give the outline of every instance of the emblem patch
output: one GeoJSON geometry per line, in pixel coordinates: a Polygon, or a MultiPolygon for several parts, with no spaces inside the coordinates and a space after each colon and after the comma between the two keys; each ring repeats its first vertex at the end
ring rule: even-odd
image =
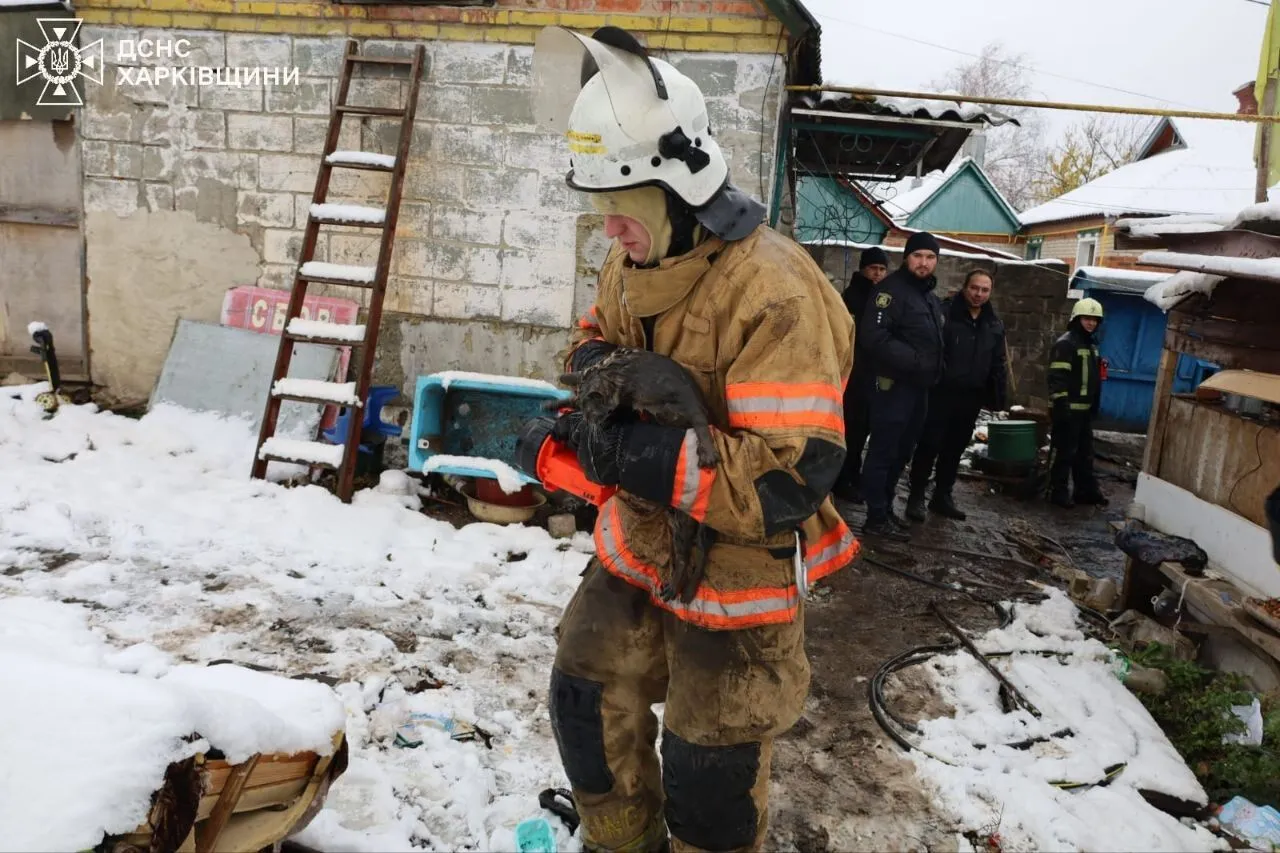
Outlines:
{"type": "Polygon", "coordinates": [[[877,308],[882,309],[889,307],[892,301],[892,295],[887,292],[881,292],[876,297],[875,304],[877,308]]]}

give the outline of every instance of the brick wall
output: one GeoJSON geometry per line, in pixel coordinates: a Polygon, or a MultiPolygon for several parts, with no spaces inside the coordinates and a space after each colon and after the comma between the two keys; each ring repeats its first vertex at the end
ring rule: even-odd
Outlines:
{"type": "MultiPolygon", "coordinates": [[[[1035,264],[960,257],[944,253],[940,258],[936,273],[938,280],[937,293],[941,299],[958,291],[967,273],[974,268],[986,269],[994,278],[992,304],[1006,326],[1011,359],[1010,401],[1034,409],[1047,409],[1047,370],[1049,350],[1054,340],[1066,330],[1072,303],[1067,297],[1066,272],[1062,265],[1050,263],[1035,264]]],[[[857,263],[858,249],[809,246],[809,250],[838,288],[843,289],[857,263]]],[[[891,270],[901,264],[901,251],[890,249],[891,270]]]]}
{"type": "MultiPolygon", "coordinates": [[[[82,123],[88,285],[146,274],[125,247],[101,244],[101,217],[153,217],[138,241],[154,241],[156,217],[166,223],[165,239],[180,258],[194,223],[212,223],[239,235],[259,260],[257,280],[230,280],[218,269],[209,269],[207,298],[239,283],[288,288],[296,267],[346,38],[356,35],[364,53],[408,54],[421,42],[428,52],[397,233],[377,370],[379,380],[411,388],[416,375],[448,368],[551,377],[577,310],[591,301],[591,276],[606,247],[586,200],[564,186],[569,157],[560,135],[536,132],[531,109],[532,40],[541,26],[556,22],[589,29],[606,21],[628,26],[664,56],[704,88],[713,125],[738,185],[767,201],[780,90],[784,77],[777,25],[750,3],[548,0],[539,4],[500,1],[498,8],[394,7],[204,0],[115,0],[86,10],[89,19],[110,17],[113,26],[85,26],[83,41],[104,37],[108,64],[121,62],[114,46],[124,39],[188,39],[193,50],[186,59],[134,60],[145,65],[298,68],[297,86],[118,85],[111,67],[102,86],[89,85],[82,123]],[[621,12],[574,12],[588,5],[621,12]]],[[[377,254],[377,231],[323,227],[315,259],[371,266],[377,254]]],[[[393,153],[399,126],[397,120],[347,118],[339,148],[393,153]]],[[[332,202],[381,205],[387,189],[387,174],[336,170],[329,195],[332,202]]],[[[385,74],[352,80],[351,102],[398,107],[408,81],[385,74]]],[[[364,291],[315,289],[356,299],[364,291]]]]}

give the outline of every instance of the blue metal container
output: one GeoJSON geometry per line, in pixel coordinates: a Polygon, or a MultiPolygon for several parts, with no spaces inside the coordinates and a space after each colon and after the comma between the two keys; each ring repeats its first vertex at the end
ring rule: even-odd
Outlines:
{"type": "MultiPolygon", "coordinates": [[[[409,444],[409,465],[412,470],[422,472],[430,456],[442,455],[497,460],[511,466],[527,484],[536,484],[538,480],[517,469],[515,457],[516,438],[522,425],[532,418],[549,414],[545,407],[548,402],[568,400],[573,394],[549,383],[504,376],[448,371],[419,377],[416,384],[409,444]]],[[[495,479],[495,473],[482,465],[451,464],[435,468],[434,472],[464,477],[495,479]]]]}

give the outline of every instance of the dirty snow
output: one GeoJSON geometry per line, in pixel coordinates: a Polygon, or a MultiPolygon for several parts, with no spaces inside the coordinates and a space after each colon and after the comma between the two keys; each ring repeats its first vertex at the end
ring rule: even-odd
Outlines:
{"type": "Polygon", "coordinates": [[[454,381],[468,381],[483,382],[505,387],[519,387],[559,393],[561,390],[551,383],[543,380],[530,379],[522,377],[491,374],[463,371],[443,371],[431,375],[440,379],[442,387],[447,390],[454,381]]]}
{"type": "Polygon", "coordinates": [[[326,158],[328,163],[335,165],[351,164],[381,166],[389,169],[395,166],[395,156],[363,151],[335,151],[326,158]]]}
{"type": "Polygon", "coordinates": [[[992,660],[1042,714],[1039,720],[1024,710],[1002,713],[996,680],[966,652],[936,658],[927,665],[943,698],[955,708],[955,715],[921,722],[920,750],[910,753],[920,774],[958,823],[960,832],[998,833],[1004,850],[1213,850],[1222,843],[1202,827],[1189,827],[1146,803],[1138,791],[1154,790],[1202,805],[1208,800],[1202,788],[1144,707],[1114,675],[1110,650],[1098,641],[1085,638],[1076,625],[1076,608],[1062,591],[1051,589],[1047,600],[1039,605],[1017,605],[1013,623],[975,640],[984,653],[1016,651],[1013,655],[992,660]],[[1126,766],[1108,785],[1066,791],[1050,782],[1096,783],[1117,763],[1126,766]],[[1031,738],[1048,738],[1026,750],[1002,745],[1031,738]],[[1065,728],[1071,735],[1053,737],[1065,728]]]}
{"type": "Polygon", "coordinates": [[[287,333],[301,337],[314,338],[323,338],[355,342],[364,341],[366,326],[362,324],[343,324],[298,318],[292,318],[287,327],[287,333]]]}
{"type": "Polygon", "coordinates": [[[359,405],[355,382],[338,383],[312,379],[285,377],[275,381],[272,387],[272,393],[277,396],[290,396],[305,397],[312,400],[320,400],[345,405],[359,405]]]}
{"type": "Polygon", "coordinates": [[[233,762],[245,760],[253,751],[332,753],[332,735],[343,728],[346,714],[337,696],[325,685],[260,674],[234,665],[170,667],[169,656],[145,642],[117,650],[105,642],[102,631],[88,628],[86,607],[26,597],[0,598],[0,669],[5,687],[0,705],[0,752],[5,758],[5,774],[0,774],[0,826],[5,827],[4,850],[84,850],[97,844],[105,833],[126,833],[144,821],[152,792],[160,786],[167,765],[215,745],[233,762]]]}
{"type": "Polygon", "coordinates": [[[310,205],[310,214],[313,218],[324,221],[333,221],[345,223],[357,223],[373,225],[382,225],[385,221],[386,213],[385,209],[359,205],[347,204],[324,203],[310,205]]]}
{"type": "Polygon", "coordinates": [[[1189,271],[1181,271],[1145,290],[1144,298],[1166,312],[1191,293],[1199,293],[1209,296],[1220,282],[1224,281],[1224,277],[1189,271]]]}
{"type": "Polygon", "coordinates": [[[348,265],[316,261],[307,261],[300,267],[300,272],[304,277],[309,276],[319,278],[370,284],[374,281],[376,274],[376,268],[371,266],[348,265]]]}
{"type": "MultiPolygon", "coordinates": [[[[330,678],[345,710],[352,763],[327,797],[326,808],[298,841],[328,850],[514,849],[513,827],[528,816],[547,816],[558,833],[561,852],[579,849],[558,820],[537,808],[538,791],[567,785],[547,722],[546,686],[554,649],[552,630],[590,555],[589,535],[561,543],[537,527],[472,524],[460,529],[409,508],[403,482],[357,492],[349,506],[318,486],[284,487],[248,477],[256,438],[247,421],[160,405],[138,421],[97,411],[93,406],[64,406],[48,421],[33,403],[0,397],[0,596],[82,602],[89,625],[120,656],[107,659],[154,677],[163,666],[145,644],[196,667],[221,659],[289,675],[330,678]],[[487,732],[492,743],[453,741],[442,731],[414,750],[392,747],[395,727],[410,713],[447,714],[487,732]]],[[[68,737],[118,718],[136,699],[97,687],[114,676],[89,650],[68,642],[59,666],[83,668],[85,682],[59,678],[35,691],[0,691],[0,709],[63,724],[68,737]],[[94,695],[91,701],[53,694],[66,715],[56,718],[46,698],[55,685],[80,685],[94,695]]],[[[87,849],[94,821],[65,811],[67,797],[58,796],[59,815],[43,823],[49,833],[77,830],[82,835],[49,835],[24,849],[87,849]]],[[[239,685],[207,682],[203,689],[230,689],[239,685]]]]}
{"type": "Polygon", "coordinates": [[[438,454],[430,457],[425,461],[423,473],[427,473],[463,469],[488,472],[499,484],[504,493],[511,494],[518,492],[530,483],[512,466],[500,460],[487,458],[438,454]]]}

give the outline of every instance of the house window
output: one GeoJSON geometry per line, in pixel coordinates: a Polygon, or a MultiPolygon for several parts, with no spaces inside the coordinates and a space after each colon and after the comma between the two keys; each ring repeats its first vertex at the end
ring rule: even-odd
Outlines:
{"type": "Polygon", "coordinates": [[[1088,232],[1081,232],[1078,236],[1076,259],[1075,264],[1076,268],[1093,265],[1097,256],[1099,236],[1098,230],[1088,232]]]}
{"type": "Polygon", "coordinates": [[[1042,258],[1043,238],[1038,237],[1029,239],[1025,251],[1025,260],[1036,260],[1042,258]]]}

